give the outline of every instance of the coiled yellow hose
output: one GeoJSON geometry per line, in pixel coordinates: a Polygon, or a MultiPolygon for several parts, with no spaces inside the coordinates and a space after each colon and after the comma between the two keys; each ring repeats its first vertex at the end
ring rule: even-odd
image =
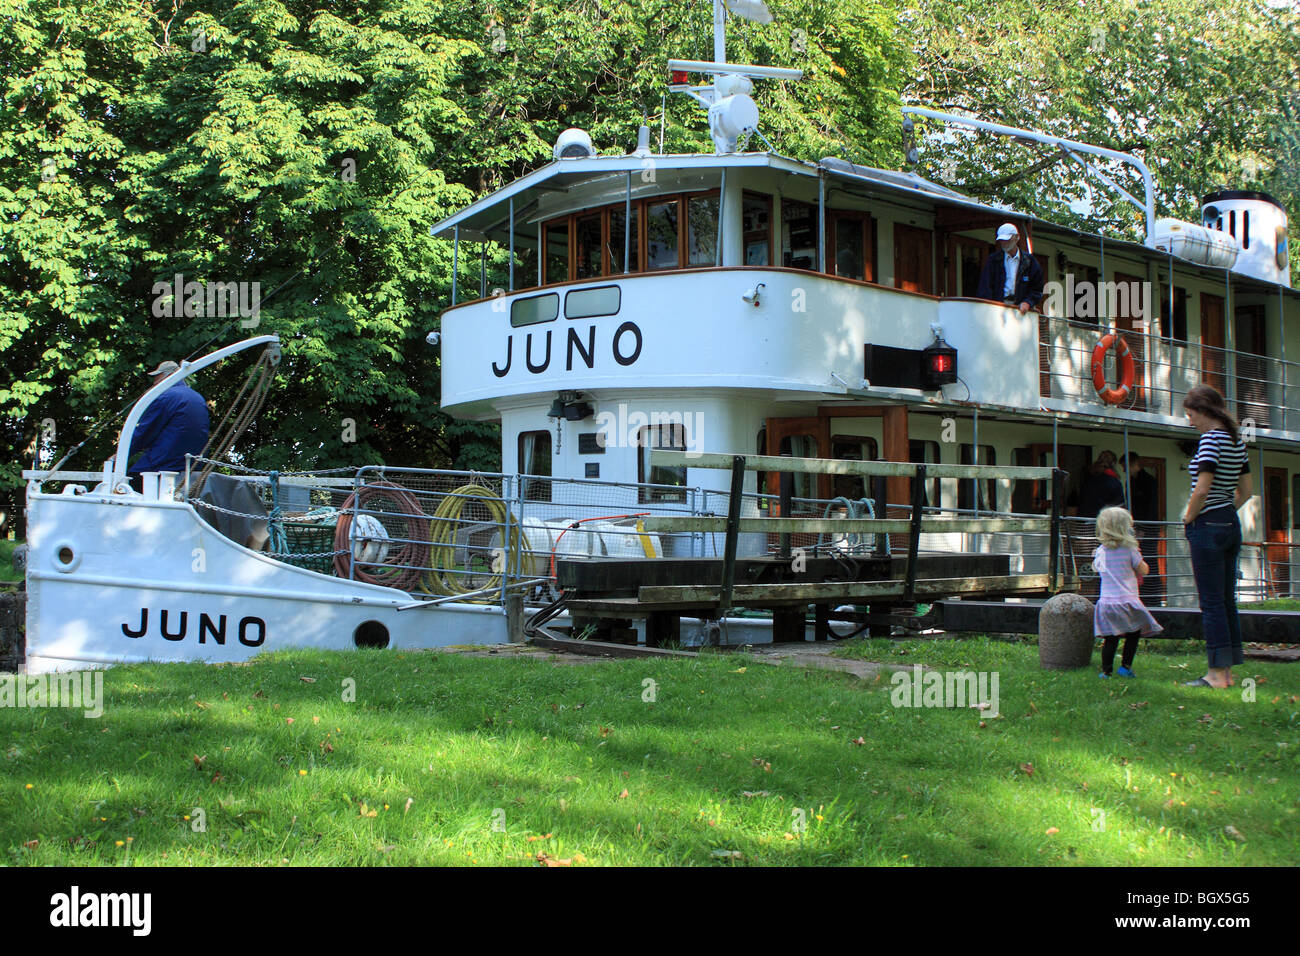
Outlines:
{"type": "MultiPolygon", "coordinates": [[[[456,532],[464,522],[462,516],[468,504],[479,501],[487,510],[491,520],[504,529],[507,518],[507,509],[500,496],[490,489],[480,484],[471,483],[455,489],[447,494],[438,505],[431,519],[430,536],[432,547],[430,558],[431,569],[423,574],[421,582],[427,592],[444,596],[451,596],[500,586],[503,573],[514,574],[517,570],[515,557],[520,539],[520,526],[518,521],[512,522],[504,546],[504,555],[493,561],[493,573],[486,583],[479,583],[469,586],[462,584],[460,578],[468,572],[453,570],[456,532]]],[[[488,602],[492,598],[481,598],[488,602]]]]}

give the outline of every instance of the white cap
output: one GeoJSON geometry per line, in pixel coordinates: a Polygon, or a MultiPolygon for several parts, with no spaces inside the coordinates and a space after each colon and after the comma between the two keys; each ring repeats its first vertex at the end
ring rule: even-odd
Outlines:
{"type": "Polygon", "coordinates": [[[1018,238],[1019,234],[1017,227],[1011,223],[1005,223],[999,227],[996,237],[998,241],[1014,238],[1018,238]]]}

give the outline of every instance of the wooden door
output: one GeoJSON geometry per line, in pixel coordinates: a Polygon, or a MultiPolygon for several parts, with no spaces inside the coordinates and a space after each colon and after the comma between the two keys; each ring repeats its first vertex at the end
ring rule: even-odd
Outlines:
{"type": "Polygon", "coordinates": [[[1202,292],[1201,301],[1201,367],[1202,382],[1213,387],[1226,396],[1226,368],[1224,348],[1224,298],[1202,292]]]}
{"type": "Polygon", "coordinates": [[[1265,559],[1267,563],[1266,579],[1270,596],[1288,596],[1290,588],[1290,550],[1288,542],[1289,512],[1287,469],[1279,467],[1266,467],[1264,471],[1265,559]]]}
{"type": "Polygon", "coordinates": [[[1117,288],[1114,320],[1116,329],[1122,334],[1134,359],[1135,373],[1131,407],[1140,410],[1146,410],[1146,392],[1144,386],[1144,374],[1146,343],[1146,335],[1148,331],[1147,318],[1144,314],[1143,280],[1135,276],[1116,273],[1114,280],[1117,288]]]}
{"type": "Polygon", "coordinates": [[[1271,421],[1268,387],[1268,370],[1265,307],[1261,305],[1249,305],[1236,308],[1234,320],[1236,360],[1236,383],[1237,417],[1242,420],[1252,419],[1257,426],[1268,427],[1271,421]]]}
{"type": "Polygon", "coordinates": [[[932,231],[902,224],[896,224],[894,232],[894,286],[902,290],[932,294],[934,290],[933,269],[933,236],[932,231]]]}

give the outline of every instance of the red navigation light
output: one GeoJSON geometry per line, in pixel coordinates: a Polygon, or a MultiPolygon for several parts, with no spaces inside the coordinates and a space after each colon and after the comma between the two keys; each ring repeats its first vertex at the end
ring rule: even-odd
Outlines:
{"type": "Polygon", "coordinates": [[[674,85],[689,84],[689,79],[687,71],[679,71],[675,70],[671,72],[671,83],[674,85]]]}
{"type": "Polygon", "coordinates": [[[923,387],[928,390],[934,390],[957,381],[957,350],[949,345],[941,338],[937,338],[932,344],[922,351],[923,387]]]}

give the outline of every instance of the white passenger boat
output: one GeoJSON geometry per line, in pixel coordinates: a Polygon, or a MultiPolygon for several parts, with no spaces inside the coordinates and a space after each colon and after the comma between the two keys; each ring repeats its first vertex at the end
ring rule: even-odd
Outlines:
{"type": "MultiPolygon", "coordinates": [[[[710,555],[717,544],[707,534],[653,535],[637,524],[646,514],[726,514],[727,473],[651,461],[652,450],[959,464],[1059,466],[1075,492],[1100,452],[1137,453],[1156,483],[1158,516],[1143,529],[1156,566],[1149,603],[1196,602],[1179,519],[1187,493],[1188,426],[1180,404],[1189,387],[1205,381],[1222,390],[1245,427],[1258,494],[1244,509],[1243,597],[1289,594],[1299,575],[1290,540],[1300,482],[1300,367],[1300,294],[1290,288],[1286,211],[1262,193],[1226,190],[1204,196],[1198,223],[1156,219],[1155,183],[1140,160],[1052,137],[914,109],[912,114],[1048,143],[1079,160],[1128,162],[1143,183],[1144,242],[1094,235],[973,199],[914,174],[748,149],[761,125],[751,85],[798,72],[727,63],[720,42],[713,62],[673,62],[674,86],[707,106],[714,154],[654,153],[645,127],[627,155],[600,154],[585,132],[570,129],[555,143],[555,159],[431,227],[454,246],[453,298],[429,340],[442,351],[442,408],[460,418],[502,423],[502,475],[473,475],[391,468],[342,475],[234,473],[259,493],[280,543],[260,550],[213,527],[214,505],[196,500],[192,475],[150,477],[140,495],[123,482],[131,428],[153,396],[208,362],[190,363],[153,389],[130,414],[117,457],[99,474],[29,474],[28,669],[131,660],[232,660],[283,647],[412,647],[507,641],[504,597],[513,587],[536,596],[556,557],[710,555]],[[1011,221],[1048,280],[1044,301],[1029,313],[974,296],[995,229],[1011,221]],[[492,245],[510,249],[508,282],[465,297],[466,266],[492,245]],[[287,540],[284,513],[303,541],[313,507],[326,508],[335,530],[311,553],[287,540]]],[[[927,505],[951,513],[1045,514],[1044,482],[937,478],[926,484],[927,505]]],[[[1015,572],[1046,568],[1046,540],[1011,534],[926,535],[924,549],[1012,554],[1015,572]]],[[[848,513],[871,492],[860,478],[796,475],[799,514],[848,513]]],[[[750,472],[745,483],[748,513],[772,512],[770,477],[750,472]]],[[[907,478],[889,479],[889,502],[911,501],[907,478]]],[[[742,551],[764,553],[766,536],[745,535],[742,551]]],[[[758,623],[737,640],[762,640],[758,623]]]]}

